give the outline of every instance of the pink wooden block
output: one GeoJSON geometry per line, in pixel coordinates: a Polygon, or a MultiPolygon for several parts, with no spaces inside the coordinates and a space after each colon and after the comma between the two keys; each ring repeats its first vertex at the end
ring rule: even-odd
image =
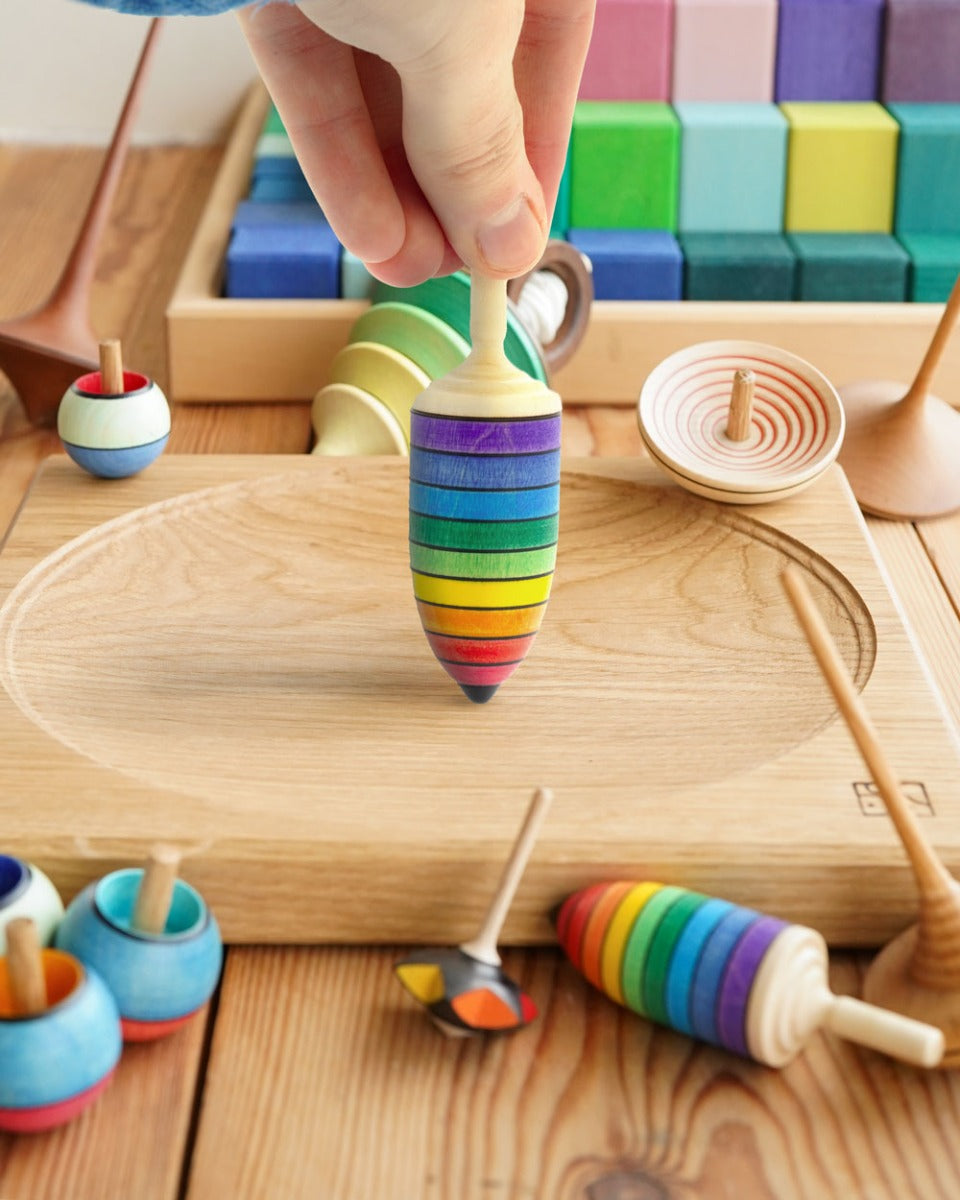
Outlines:
{"type": "Polygon", "coordinates": [[[673,44],[673,0],[597,0],[593,33],[581,81],[580,98],[596,100],[635,100],[668,101],[670,97],[670,79],[673,44]]]}
{"type": "Polygon", "coordinates": [[[672,100],[769,102],[773,100],[777,22],[777,0],[675,0],[672,100]]]}

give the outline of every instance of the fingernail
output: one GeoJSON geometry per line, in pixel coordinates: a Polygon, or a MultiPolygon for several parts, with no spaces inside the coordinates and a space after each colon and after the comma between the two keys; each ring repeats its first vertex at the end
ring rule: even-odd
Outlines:
{"type": "Polygon", "coordinates": [[[521,194],[497,214],[480,225],[476,239],[480,254],[487,266],[496,271],[519,273],[530,268],[542,248],[544,228],[535,213],[528,196],[521,194]]]}

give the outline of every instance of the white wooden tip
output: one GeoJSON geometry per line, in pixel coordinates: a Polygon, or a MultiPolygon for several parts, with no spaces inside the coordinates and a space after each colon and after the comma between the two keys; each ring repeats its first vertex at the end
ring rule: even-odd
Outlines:
{"type": "Polygon", "coordinates": [[[169,912],[181,858],[179,851],[175,847],[162,845],[153,848],[147,860],[135,903],[132,921],[133,928],[144,933],[161,934],[164,930],[169,912]]]}
{"type": "Polygon", "coordinates": [[[746,440],[750,433],[753,404],[753,394],[755,382],[755,376],[752,370],[742,368],[735,371],[725,436],[731,440],[739,442],[746,440]]]}
{"type": "Polygon", "coordinates": [[[100,342],[99,347],[99,355],[102,391],[106,395],[121,395],[124,391],[124,383],[121,346],[119,339],[107,339],[100,342]]]}
{"type": "Polygon", "coordinates": [[[12,1007],[16,1014],[28,1016],[43,1013],[47,1007],[47,991],[38,932],[34,921],[26,916],[12,920],[6,927],[7,961],[12,1007]]]}
{"type": "Polygon", "coordinates": [[[840,1036],[918,1066],[933,1068],[939,1064],[944,1054],[945,1041],[943,1032],[936,1027],[847,996],[834,997],[825,1015],[824,1025],[840,1036]]]}

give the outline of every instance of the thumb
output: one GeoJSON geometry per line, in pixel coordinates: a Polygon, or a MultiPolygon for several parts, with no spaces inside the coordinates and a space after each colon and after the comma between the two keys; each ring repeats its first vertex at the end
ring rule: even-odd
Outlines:
{"type": "Polygon", "coordinates": [[[503,276],[519,275],[533,268],[545,248],[549,225],[542,188],[528,160],[524,142],[523,114],[514,85],[513,58],[523,14],[515,24],[505,19],[504,6],[493,5],[489,28],[459,29],[457,35],[441,40],[430,55],[397,65],[402,84],[404,145],[410,166],[455,251],[466,266],[503,276]]]}

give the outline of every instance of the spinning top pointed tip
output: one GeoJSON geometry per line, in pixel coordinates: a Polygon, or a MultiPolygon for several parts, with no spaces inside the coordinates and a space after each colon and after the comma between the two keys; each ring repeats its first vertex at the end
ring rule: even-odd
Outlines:
{"type": "Polygon", "coordinates": [[[468,699],[477,704],[483,704],[487,702],[491,699],[498,689],[499,685],[495,684],[491,685],[480,685],[460,684],[462,690],[468,699]]]}

